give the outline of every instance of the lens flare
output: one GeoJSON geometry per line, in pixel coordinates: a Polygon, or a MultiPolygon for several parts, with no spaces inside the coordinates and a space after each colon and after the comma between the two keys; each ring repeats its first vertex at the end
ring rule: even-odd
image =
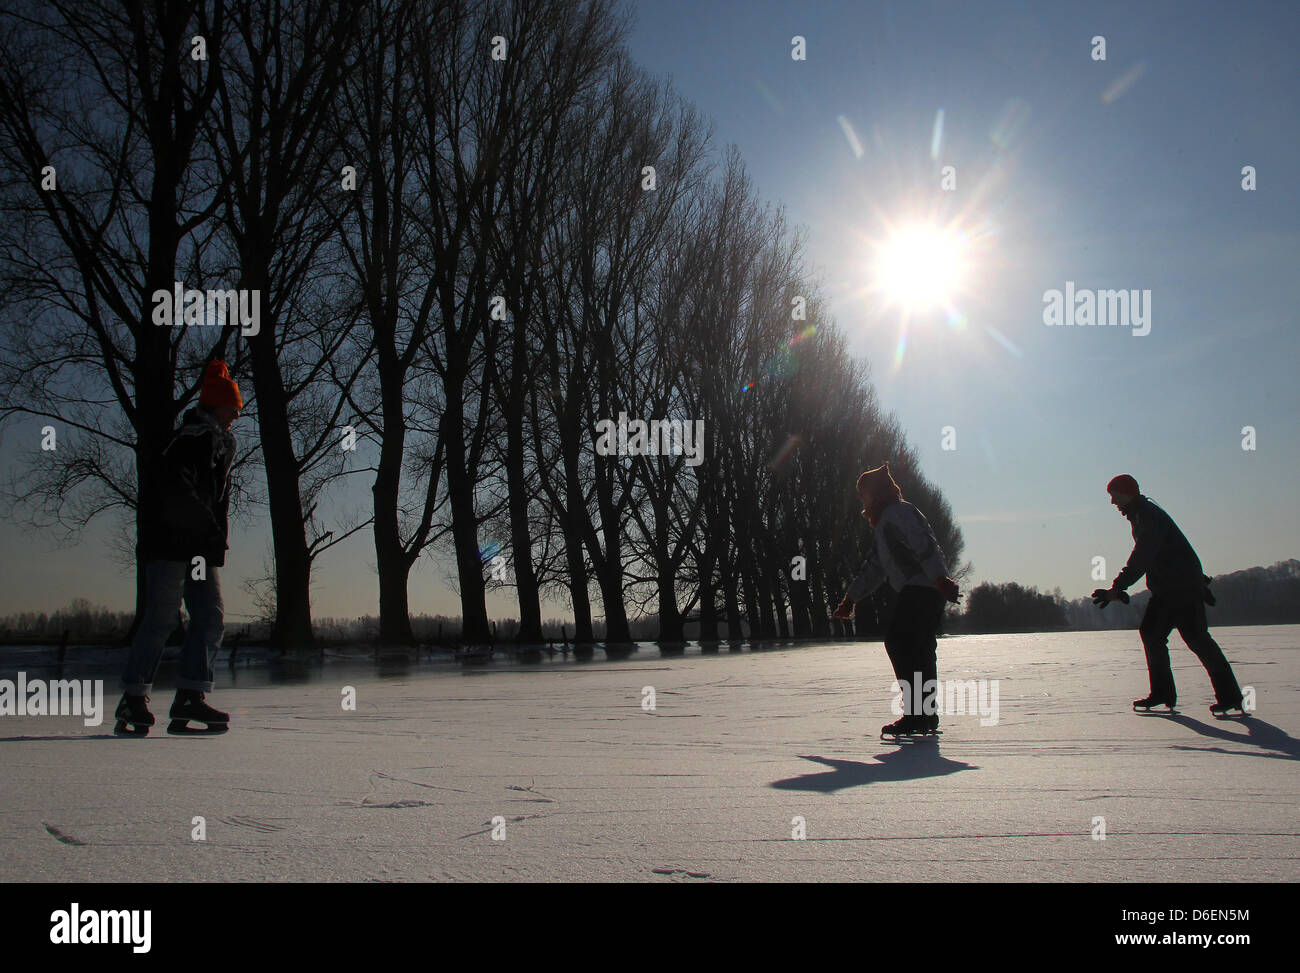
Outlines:
{"type": "Polygon", "coordinates": [[[803,441],[801,436],[794,434],[789,436],[786,442],[777,452],[769,462],[768,466],[769,470],[776,472],[788,462],[803,441]]]}
{"type": "MultiPolygon", "coordinates": [[[[815,325],[809,325],[766,360],[763,367],[770,378],[781,380],[787,380],[796,376],[799,366],[799,357],[795,350],[797,346],[815,336],[817,329],[815,325]]],[[[740,391],[745,392],[756,386],[756,380],[750,380],[742,385],[740,391]]]]}

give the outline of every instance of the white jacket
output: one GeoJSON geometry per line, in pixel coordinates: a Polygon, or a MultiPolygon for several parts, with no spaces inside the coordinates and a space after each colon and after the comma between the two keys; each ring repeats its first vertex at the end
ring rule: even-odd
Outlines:
{"type": "Polygon", "coordinates": [[[932,587],[937,580],[949,575],[941,548],[928,521],[918,508],[906,501],[897,501],[885,507],[874,530],[874,545],[868,557],[848,588],[847,597],[855,603],[860,602],[887,580],[897,592],[909,584],[932,587]]]}

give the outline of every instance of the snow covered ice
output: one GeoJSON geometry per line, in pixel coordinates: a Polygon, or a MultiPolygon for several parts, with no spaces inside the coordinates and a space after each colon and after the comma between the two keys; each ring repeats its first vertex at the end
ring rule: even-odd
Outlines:
{"type": "MultiPolygon", "coordinates": [[[[999,679],[999,721],[982,727],[979,715],[945,715],[939,743],[880,741],[878,728],[892,720],[889,666],[880,643],[845,642],[667,657],[648,645],[623,662],[518,664],[505,661],[454,671],[420,664],[398,678],[327,663],[312,681],[268,686],[219,667],[213,704],[232,713],[231,733],[211,738],[112,738],[111,723],[87,728],[79,717],[7,717],[0,721],[0,879],[7,881],[509,881],[1296,881],[1300,626],[1213,628],[1244,685],[1257,689],[1258,719],[1217,721],[1207,712],[1212,695],[1204,669],[1176,637],[1170,642],[1180,697],[1177,716],[1141,716],[1129,706],[1148,689],[1141,644],[1135,631],[951,637],[939,642],[940,679],[999,679]],[[348,685],[356,688],[355,712],[339,704],[348,685]],[[653,686],[654,710],[643,709],[644,688],[653,686]],[[193,838],[200,816],[205,840],[193,838]]],[[[164,714],[173,690],[160,678],[151,708],[164,714]]]]}

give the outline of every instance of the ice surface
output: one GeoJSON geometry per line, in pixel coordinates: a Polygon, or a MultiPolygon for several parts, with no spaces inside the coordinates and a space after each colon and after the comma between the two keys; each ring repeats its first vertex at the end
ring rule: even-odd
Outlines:
{"type": "Polygon", "coordinates": [[[1142,649],[1133,631],[954,637],[940,643],[940,678],[999,680],[999,723],[982,727],[978,716],[945,715],[942,742],[898,744],[878,740],[879,727],[890,720],[890,674],[880,643],[839,643],[666,658],[647,648],[625,661],[506,666],[390,677],[326,667],[317,682],[235,687],[222,671],[210,702],[232,713],[232,732],[212,739],[165,735],[170,686],[156,686],[152,707],[160,722],[147,740],[111,738],[114,682],[107,682],[105,725],[87,729],[77,717],[0,718],[0,879],[7,881],[811,880],[816,881],[1296,881],[1300,626],[1213,629],[1244,685],[1256,687],[1259,719],[1215,721],[1208,677],[1175,635],[1172,645],[1181,716],[1136,716],[1129,703],[1148,691],[1142,649]],[[357,688],[356,712],[341,708],[343,685],[357,688]],[[206,819],[206,841],[191,840],[195,815],[206,819]],[[654,687],[655,711],[641,708],[646,686],[654,687]],[[792,839],[795,817],[804,819],[806,839],[792,839]],[[504,819],[505,841],[492,837],[496,817],[504,819]],[[1097,817],[1104,818],[1105,840],[1094,840],[1097,817]]]}

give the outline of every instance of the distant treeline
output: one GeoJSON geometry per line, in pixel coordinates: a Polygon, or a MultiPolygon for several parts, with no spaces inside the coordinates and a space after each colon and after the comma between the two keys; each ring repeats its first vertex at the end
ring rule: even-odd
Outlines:
{"type": "Polygon", "coordinates": [[[1034,587],[1024,587],[1016,583],[981,583],[970,592],[965,612],[953,615],[944,627],[951,633],[984,633],[1064,630],[1069,627],[1066,611],[1067,603],[1057,588],[1052,594],[1041,593],[1034,587]]]}
{"type": "MultiPolygon", "coordinates": [[[[1210,625],[1286,624],[1300,623],[1300,560],[1290,559],[1266,567],[1255,567],[1217,576],[1209,587],[1217,603],[1207,610],[1210,625]]],[[[1134,595],[1129,606],[1113,603],[1103,611],[1095,607],[1087,597],[1065,603],[1065,611],[1069,626],[1076,629],[1100,629],[1133,628],[1139,624],[1150,594],[1145,591],[1134,595]]]]}
{"type": "MultiPolygon", "coordinates": [[[[111,643],[123,641],[135,615],[132,611],[115,611],[100,605],[94,605],[86,598],[74,598],[66,608],[50,612],[19,612],[0,617],[0,643],[32,642],[37,643],[60,641],[66,632],[69,641],[79,643],[94,642],[111,643]]],[[[226,637],[231,637],[248,626],[227,622],[226,637]]]]}
{"type": "MultiPolygon", "coordinates": [[[[949,634],[1137,628],[1150,595],[1145,590],[1133,596],[1129,606],[1114,602],[1102,612],[1086,597],[1067,601],[1057,589],[1048,594],[1013,583],[983,583],[970,591],[965,612],[948,612],[942,629],[949,634]]],[[[1300,560],[1292,559],[1266,567],[1255,567],[1216,577],[1210,588],[1218,603],[1208,611],[1210,625],[1300,624],[1300,560]]],[[[0,617],[0,643],[57,641],[66,630],[72,642],[102,641],[108,643],[122,640],[132,621],[131,611],[113,611],[78,597],[67,608],[51,613],[23,612],[0,617]]],[[[318,634],[324,642],[378,642],[380,629],[378,617],[365,616],[346,619],[326,618],[317,620],[318,634]]],[[[456,642],[461,636],[461,618],[441,615],[411,615],[411,625],[418,643],[456,642]]],[[[573,621],[549,618],[542,623],[542,639],[548,641],[573,640],[573,621]]],[[[629,622],[633,641],[650,641],[658,638],[658,617],[649,615],[629,622]]],[[[227,639],[242,633],[254,641],[270,635],[266,623],[232,624],[226,624],[227,639]]],[[[521,627],[515,618],[492,622],[496,642],[517,641],[521,627]]],[[[875,638],[882,634],[877,617],[859,607],[858,634],[875,638]]],[[[599,619],[594,626],[596,639],[604,642],[607,631],[599,619]]],[[[697,624],[687,625],[686,638],[698,638],[697,624]]],[[[882,606],[879,619],[888,618],[888,606],[882,606]]],[[[853,634],[833,627],[832,634],[853,634]]]]}
{"type": "MultiPolygon", "coordinates": [[[[1058,589],[1049,594],[1012,583],[995,584],[983,583],[971,591],[965,612],[951,615],[944,621],[946,631],[978,633],[1040,631],[1060,629],[1092,630],[1137,628],[1151,595],[1146,590],[1133,595],[1130,604],[1112,603],[1103,611],[1093,604],[1089,596],[1067,601],[1058,589]]],[[[1300,624],[1300,560],[1292,559],[1266,567],[1255,567],[1215,577],[1210,587],[1216,603],[1207,610],[1210,625],[1300,624]]]]}
{"type": "MultiPolygon", "coordinates": [[[[96,643],[111,644],[125,641],[133,620],[132,611],[115,611],[78,597],[65,608],[51,612],[20,612],[0,617],[0,643],[59,643],[66,631],[69,643],[96,643]]],[[[380,641],[380,624],[378,616],[361,616],[352,618],[323,618],[316,621],[317,632],[322,644],[339,643],[374,643],[380,641]]],[[[460,640],[462,625],[460,616],[411,615],[411,622],[416,641],[423,644],[454,643],[460,640]]],[[[238,635],[257,643],[270,638],[270,626],[265,622],[234,622],[227,618],[225,629],[225,643],[238,635]]],[[[552,642],[573,641],[574,622],[564,619],[545,619],[542,624],[542,640],[552,642]]],[[[649,641],[658,637],[658,619],[652,616],[630,622],[632,638],[638,641],[649,641]]],[[[515,642],[521,633],[518,619],[504,619],[492,622],[494,641],[515,642]]],[[[604,641],[606,633],[604,623],[598,620],[594,626],[596,639],[604,641]]]]}

